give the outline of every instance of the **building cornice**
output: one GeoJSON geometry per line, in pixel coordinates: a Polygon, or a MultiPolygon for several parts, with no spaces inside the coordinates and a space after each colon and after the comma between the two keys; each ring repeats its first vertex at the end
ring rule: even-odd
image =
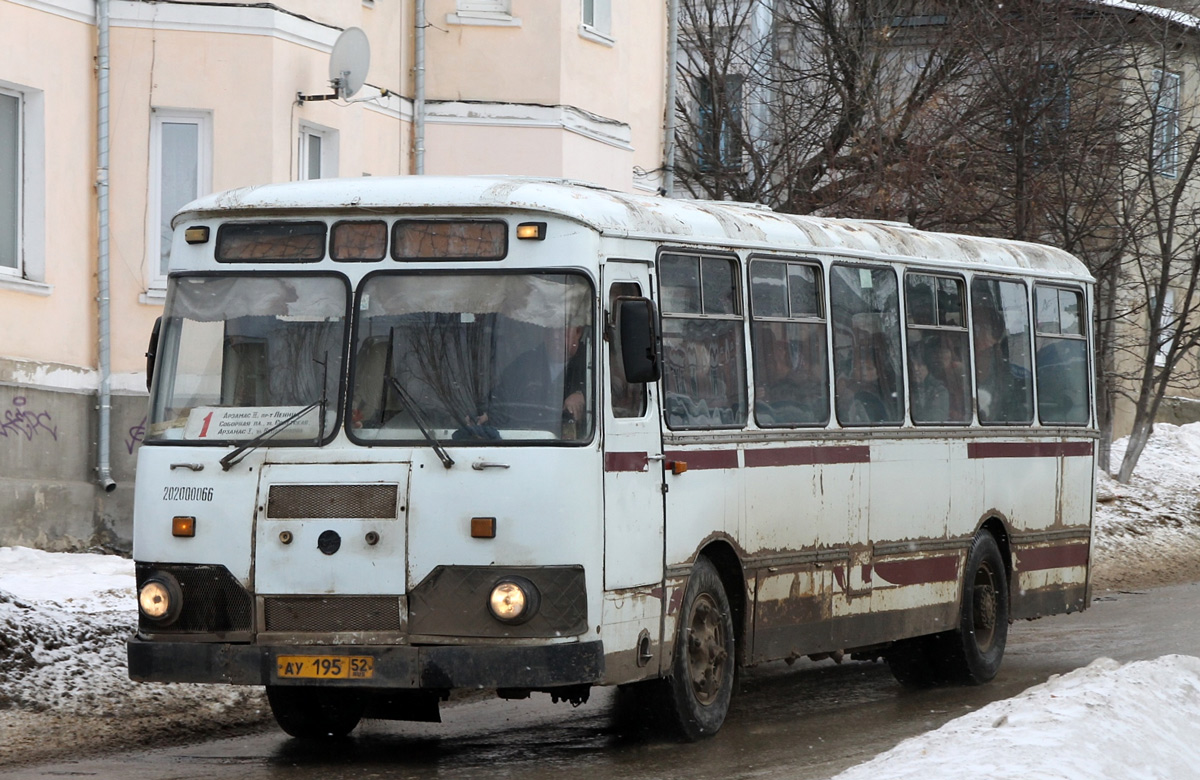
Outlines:
{"type": "Polygon", "coordinates": [[[575,106],[463,101],[426,101],[426,123],[433,124],[557,129],[573,133],[625,151],[632,151],[632,131],[627,123],[593,114],[575,106]]]}
{"type": "MultiPolygon", "coordinates": [[[[112,0],[109,6],[110,26],[117,27],[266,36],[326,52],[330,51],[340,32],[340,28],[288,12],[271,4],[240,5],[204,2],[179,2],[175,0],[161,0],[152,3],[139,0],[112,0]]],[[[87,24],[95,24],[95,0],[9,0],[13,3],[87,24]]]]}

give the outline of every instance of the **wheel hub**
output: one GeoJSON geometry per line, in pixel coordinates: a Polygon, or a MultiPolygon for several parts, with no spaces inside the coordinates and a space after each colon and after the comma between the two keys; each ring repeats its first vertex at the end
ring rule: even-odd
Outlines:
{"type": "Polygon", "coordinates": [[[721,616],[716,604],[708,594],[702,594],[696,601],[689,617],[687,643],[689,673],[695,698],[702,704],[708,705],[718,697],[724,677],[724,668],[728,658],[725,642],[726,638],[721,616]]]}

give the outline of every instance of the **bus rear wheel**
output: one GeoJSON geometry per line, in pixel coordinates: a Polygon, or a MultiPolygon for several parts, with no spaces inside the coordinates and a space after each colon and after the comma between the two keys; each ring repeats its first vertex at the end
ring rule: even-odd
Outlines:
{"type": "Polygon", "coordinates": [[[927,687],[949,684],[981,684],[990,681],[999,670],[1005,649],[1009,619],[1009,591],[1004,561],[995,538],[984,530],[973,541],[967,558],[959,623],[955,630],[901,641],[894,644],[885,657],[897,681],[909,687],[927,687]]]}
{"type": "Polygon", "coordinates": [[[340,738],[349,734],[358,724],[365,710],[365,701],[357,691],[347,689],[281,686],[267,686],[266,691],[271,709],[277,723],[283,731],[293,737],[301,739],[319,739],[340,738]]]}

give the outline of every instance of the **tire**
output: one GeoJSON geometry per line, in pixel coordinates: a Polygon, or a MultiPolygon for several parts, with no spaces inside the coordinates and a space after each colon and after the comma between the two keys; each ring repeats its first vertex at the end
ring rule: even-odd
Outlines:
{"type": "Polygon", "coordinates": [[[681,607],[678,632],[669,677],[659,686],[664,726],[686,741],[695,741],[715,734],[721,727],[728,712],[734,687],[736,658],[733,620],[728,598],[716,568],[709,559],[699,556],[689,578],[681,607]]]}
{"type": "Polygon", "coordinates": [[[283,731],[293,737],[301,739],[328,739],[345,737],[358,725],[365,709],[365,701],[359,693],[350,689],[281,686],[267,686],[266,691],[271,709],[277,723],[283,731]]]}
{"type": "Polygon", "coordinates": [[[902,685],[920,688],[951,684],[979,685],[992,680],[1000,668],[1006,643],[1009,620],[1009,592],[1004,561],[996,541],[990,533],[983,531],[976,536],[968,553],[958,627],[952,631],[895,642],[885,657],[893,674],[902,685]]]}

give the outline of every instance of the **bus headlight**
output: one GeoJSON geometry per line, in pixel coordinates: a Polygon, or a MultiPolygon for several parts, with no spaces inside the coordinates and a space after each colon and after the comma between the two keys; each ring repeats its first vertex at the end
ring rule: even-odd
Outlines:
{"type": "Polygon", "coordinates": [[[141,614],[149,620],[160,625],[167,625],[177,619],[182,608],[182,592],[177,580],[166,572],[155,572],[139,588],[138,601],[141,614]]]}
{"type": "Polygon", "coordinates": [[[515,624],[524,623],[536,614],[540,601],[540,594],[531,582],[521,577],[506,577],[495,584],[489,598],[489,609],[494,617],[504,623],[515,624]]]}

